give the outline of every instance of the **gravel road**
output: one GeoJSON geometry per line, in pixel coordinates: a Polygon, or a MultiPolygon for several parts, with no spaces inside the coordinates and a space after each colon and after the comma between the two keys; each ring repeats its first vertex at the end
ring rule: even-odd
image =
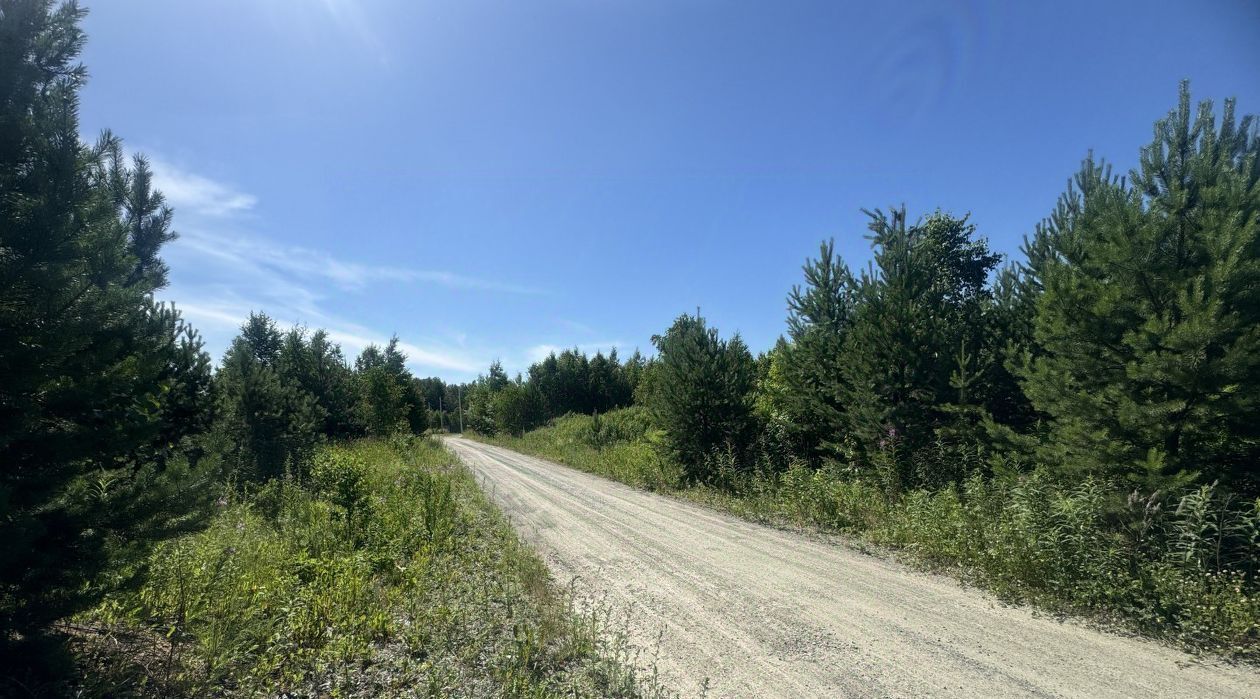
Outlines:
{"type": "Polygon", "coordinates": [[[642,491],[537,458],[459,438],[445,442],[474,470],[487,492],[505,510],[522,535],[537,547],[562,583],[575,578],[627,615],[630,637],[650,655],[659,651],[657,665],[666,684],[685,696],[698,696],[707,682],[709,697],[810,697],[869,696],[1260,697],[1260,672],[1250,668],[1206,663],[1156,643],[1098,632],[1077,623],[1055,621],[1022,608],[1008,606],[981,592],[849,548],[733,518],[696,505],[642,491]]]}

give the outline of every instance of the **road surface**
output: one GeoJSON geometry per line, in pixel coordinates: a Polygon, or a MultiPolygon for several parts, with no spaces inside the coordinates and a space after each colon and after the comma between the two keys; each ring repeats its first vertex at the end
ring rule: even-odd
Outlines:
{"type": "Polygon", "coordinates": [[[522,535],[537,547],[562,583],[575,577],[612,607],[627,613],[630,638],[651,657],[655,650],[663,682],[683,696],[698,696],[707,682],[709,697],[955,696],[960,697],[1260,697],[1260,672],[1250,668],[1206,663],[1153,642],[1102,633],[1079,624],[1040,617],[1028,609],[1008,606],[981,592],[842,546],[740,520],[697,505],[639,490],[537,458],[457,437],[446,442],[474,471],[488,493],[504,510],[522,535]]]}

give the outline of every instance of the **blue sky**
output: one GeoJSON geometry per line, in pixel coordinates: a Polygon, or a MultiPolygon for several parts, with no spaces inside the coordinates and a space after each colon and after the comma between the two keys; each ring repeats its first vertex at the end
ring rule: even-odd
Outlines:
{"type": "Polygon", "coordinates": [[[971,216],[995,249],[1010,255],[1048,210],[1089,148],[1127,170],[1157,119],[1175,104],[1178,79],[1191,78],[1195,98],[1238,97],[1242,112],[1260,112],[1260,4],[1250,0],[1189,2],[751,2],[619,0],[505,2],[396,0],[98,0],[88,3],[86,63],[93,78],[81,99],[84,134],[108,127],[151,157],[182,237],[165,251],[173,279],[165,293],[202,332],[216,360],[249,310],[265,310],[283,323],[328,328],[350,355],[397,332],[417,374],[469,380],[497,357],[514,373],[554,347],[650,349],[650,336],[696,306],[725,333],[739,331],[754,350],[766,350],[784,329],[785,296],[820,241],[831,236],[852,266],[864,266],[869,255],[861,209],[906,203],[912,216],[940,208],[971,216]]]}

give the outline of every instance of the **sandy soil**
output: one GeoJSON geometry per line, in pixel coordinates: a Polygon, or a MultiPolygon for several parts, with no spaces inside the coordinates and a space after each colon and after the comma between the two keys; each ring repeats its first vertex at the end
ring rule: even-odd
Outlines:
{"type": "Polygon", "coordinates": [[[1153,642],[1103,633],[1072,622],[1059,622],[1024,608],[1008,606],[981,592],[845,547],[736,519],[696,505],[642,491],[540,459],[458,438],[446,442],[474,471],[491,497],[506,511],[523,536],[537,546],[562,582],[574,579],[626,615],[632,640],[650,656],[659,651],[657,665],[666,684],[685,696],[698,696],[707,682],[709,697],[810,697],[871,696],[1260,697],[1260,672],[1250,668],[1206,663],[1153,642]]]}

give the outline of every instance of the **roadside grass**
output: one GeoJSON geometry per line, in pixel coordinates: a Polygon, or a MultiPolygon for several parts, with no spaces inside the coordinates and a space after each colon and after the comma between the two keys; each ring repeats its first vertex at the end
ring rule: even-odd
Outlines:
{"type": "Polygon", "coordinates": [[[144,564],[146,571],[139,589],[111,594],[101,606],[68,624],[80,666],[77,696],[564,697],[632,697],[665,695],[640,668],[624,636],[596,613],[578,610],[571,592],[558,589],[542,561],[517,536],[457,459],[433,439],[409,438],[322,447],[313,459],[305,483],[277,479],[251,493],[225,496],[209,529],[162,545],[144,564]]]}
{"type": "Polygon", "coordinates": [[[1039,471],[991,478],[973,477],[960,486],[935,491],[917,490],[894,497],[834,466],[817,470],[794,465],[785,471],[724,469],[719,486],[683,484],[682,469],[663,457],[639,407],[594,418],[572,414],[520,437],[476,438],[640,487],[696,502],[762,523],[848,535],[859,543],[894,550],[910,562],[989,590],[1007,601],[1033,604],[1052,613],[1081,615],[1116,629],[1163,639],[1186,650],[1254,662],[1260,658],[1260,501],[1237,501],[1208,485],[1174,496],[1158,498],[1117,497],[1118,488],[1091,479],[1068,485],[1039,471]]]}

